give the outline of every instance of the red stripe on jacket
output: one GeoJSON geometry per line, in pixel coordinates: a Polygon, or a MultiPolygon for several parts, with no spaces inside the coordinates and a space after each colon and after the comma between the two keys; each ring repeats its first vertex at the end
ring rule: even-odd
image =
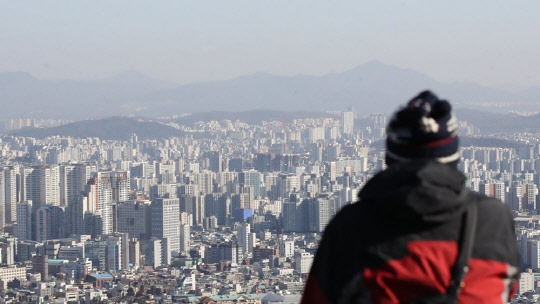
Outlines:
{"type": "MultiPolygon", "coordinates": [[[[403,258],[389,261],[380,267],[363,269],[363,280],[370,290],[372,301],[376,303],[388,304],[409,301],[428,294],[446,292],[451,280],[451,270],[457,257],[457,245],[455,241],[411,241],[408,245],[409,255],[403,258]]],[[[485,303],[494,304],[508,301],[507,297],[513,295],[517,281],[513,284],[511,292],[503,281],[508,278],[508,265],[504,262],[471,258],[469,262],[469,272],[465,279],[465,285],[459,296],[459,303],[485,303]]]]}
{"type": "Polygon", "coordinates": [[[409,255],[403,258],[389,261],[385,264],[376,268],[366,268],[363,272],[363,280],[370,290],[373,302],[378,303],[398,303],[415,299],[423,295],[445,292],[451,280],[451,269],[457,256],[457,245],[455,241],[412,241],[408,243],[409,255]]]}

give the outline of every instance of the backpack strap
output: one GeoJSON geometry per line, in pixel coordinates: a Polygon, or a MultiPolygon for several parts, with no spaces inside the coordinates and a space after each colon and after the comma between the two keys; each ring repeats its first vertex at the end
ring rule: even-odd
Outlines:
{"type": "Polygon", "coordinates": [[[446,295],[457,298],[459,294],[464,286],[464,279],[469,270],[469,261],[472,254],[472,251],[475,238],[477,221],[477,200],[478,196],[471,191],[467,190],[470,194],[468,195],[472,198],[470,202],[467,206],[467,209],[464,213],[463,225],[461,227],[457,259],[455,264],[452,269],[452,277],[449,288],[447,290],[446,295]]]}

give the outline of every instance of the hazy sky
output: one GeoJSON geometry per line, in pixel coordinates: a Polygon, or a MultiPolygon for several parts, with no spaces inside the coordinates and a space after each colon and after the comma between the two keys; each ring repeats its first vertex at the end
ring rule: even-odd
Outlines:
{"type": "Polygon", "coordinates": [[[423,72],[441,81],[471,81],[484,84],[540,85],[540,1],[358,1],[277,0],[271,1],[198,0],[184,1],[71,1],[22,1],[2,0],[0,4],[0,71],[26,71],[40,78],[91,79],[105,77],[129,70],[138,70],[156,78],[182,83],[225,79],[261,71],[282,75],[306,74],[319,75],[347,70],[374,58],[386,63],[423,72]]]}

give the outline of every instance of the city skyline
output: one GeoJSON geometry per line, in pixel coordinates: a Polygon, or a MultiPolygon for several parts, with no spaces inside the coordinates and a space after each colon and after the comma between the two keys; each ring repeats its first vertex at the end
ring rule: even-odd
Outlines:
{"type": "Polygon", "coordinates": [[[0,243],[0,298],[9,303],[251,303],[299,303],[304,295],[333,298],[326,290],[311,293],[319,278],[354,279],[336,292],[341,300],[357,293],[358,278],[368,287],[369,276],[393,262],[417,274],[436,273],[444,289],[447,270],[451,288],[468,282],[461,294],[475,296],[469,276],[460,282],[452,275],[466,253],[480,274],[480,248],[496,255],[484,261],[499,276],[514,285],[508,303],[535,303],[540,293],[540,86],[539,35],[538,0],[451,2],[389,0],[384,2],[307,0],[156,1],[151,4],[144,0],[27,2],[0,1],[0,243]],[[430,226],[442,231],[455,217],[471,191],[477,193],[478,223],[471,250],[467,250],[469,215],[455,244],[448,229],[443,238],[423,239],[413,235],[407,247],[392,246],[391,241],[408,242],[407,232],[430,226]],[[318,272],[328,245],[340,251],[321,268],[331,268],[332,260],[349,274],[318,272]],[[413,265],[433,265],[442,256],[445,262],[431,272],[413,265]],[[427,262],[412,254],[417,248],[428,248],[427,262]],[[388,115],[421,90],[426,89],[395,115],[388,115]],[[488,246],[504,234],[502,248],[488,246]],[[484,220],[487,209],[502,212],[484,220]],[[514,258],[503,263],[503,253],[513,252],[514,258]],[[383,247],[368,247],[381,236],[383,247]],[[364,255],[377,264],[363,266],[364,255]],[[411,229],[405,227],[416,219],[423,219],[411,229]],[[339,223],[346,216],[352,225],[339,223]],[[459,258],[451,268],[454,252],[459,258]],[[496,230],[508,223],[508,231],[496,230]],[[356,245],[368,248],[365,255],[356,245]]]}
{"type": "MultiPolygon", "coordinates": [[[[14,295],[15,301],[31,301],[37,297],[81,299],[96,298],[113,302],[124,301],[131,302],[152,295],[158,298],[169,297],[173,303],[201,303],[208,299],[219,300],[249,298],[251,303],[264,304],[271,298],[286,302],[299,302],[322,233],[334,216],[349,205],[356,203],[358,194],[373,176],[386,168],[384,147],[380,144],[385,138],[387,118],[384,114],[372,114],[359,125],[353,109],[344,109],[338,113],[324,113],[317,117],[300,117],[285,121],[206,120],[174,126],[184,132],[159,138],[144,138],[132,133],[126,138],[58,135],[41,138],[16,135],[0,135],[0,277],[8,293],[23,288],[28,291],[14,295]]],[[[526,249],[539,247],[540,173],[540,135],[524,131],[504,132],[477,129],[474,120],[459,122],[462,159],[458,165],[466,185],[473,190],[497,199],[513,212],[517,237],[520,242],[522,278],[516,300],[535,290],[534,274],[540,272],[540,253],[526,249]]],[[[11,128],[40,123],[32,120],[14,120],[11,128]]]]}

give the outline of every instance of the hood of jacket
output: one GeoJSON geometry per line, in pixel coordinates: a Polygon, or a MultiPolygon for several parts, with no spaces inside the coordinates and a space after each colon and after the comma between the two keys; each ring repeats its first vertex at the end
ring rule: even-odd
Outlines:
{"type": "Polygon", "coordinates": [[[405,162],[396,164],[377,174],[371,179],[359,193],[359,203],[372,204],[372,207],[378,209],[392,218],[403,221],[417,221],[433,223],[446,221],[462,214],[465,208],[465,204],[470,200],[469,190],[465,188],[466,177],[453,166],[427,160],[405,162]]]}

